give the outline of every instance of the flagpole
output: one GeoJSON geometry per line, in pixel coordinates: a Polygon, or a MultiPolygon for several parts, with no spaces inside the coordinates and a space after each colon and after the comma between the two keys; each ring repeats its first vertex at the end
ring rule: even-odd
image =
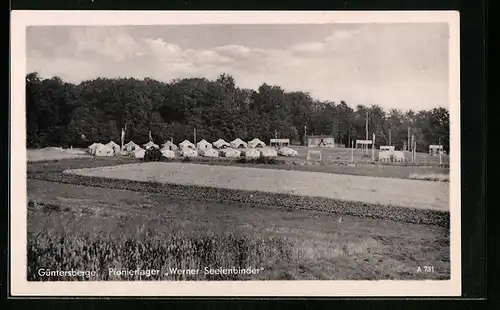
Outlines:
{"type": "MultiPolygon", "coordinates": [[[[364,139],[368,140],[368,111],[366,114],[366,138],[364,139]]],[[[365,153],[366,155],[368,150],[368,146],[366,143],[365,148],[365,153]]]]}
{"type": "Polygon", "coordinates": [[[304,125],[304,145],[307,146],[307,127],[308,126],[304,125]]]}
{"type": "Polygon", "coordinates": [[[374,154],[375,146],[375,133],[373,133],[372,146],[372,161],[375,161],[375,152],[374,154]]]}
{"type": "Polygon", "coordinates": [[[121,150],[125,149],[124,148],[124,144],[125,132],[124,128],[122,128],[121,139],[121,150]]]}

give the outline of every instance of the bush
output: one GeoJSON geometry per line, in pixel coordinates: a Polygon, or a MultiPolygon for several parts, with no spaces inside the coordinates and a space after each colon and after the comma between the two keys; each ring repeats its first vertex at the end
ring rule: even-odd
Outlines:
{"type": "Polygon", "coordinates": [[[252,164],[279,164],[283,163],[283,162],[272,157],[266,157],[250,158],[240,157],[242,158],[238,158],[235,162],[241,164],[247,164],[245,163],[252,164]]]}
{"type": "Polygon", "coordinates": [[[162,159],[162,155],[161,151],[157,148],[153,147],[149,147],[145,152],[144,159],[144,161],[159,161],[162,159]]]}

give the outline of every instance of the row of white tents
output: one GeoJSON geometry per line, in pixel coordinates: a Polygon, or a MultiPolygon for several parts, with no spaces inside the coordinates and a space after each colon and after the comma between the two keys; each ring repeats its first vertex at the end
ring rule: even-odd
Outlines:
{"type": "Polygon", "coordinates": [[[170,141],[165,142],[161,147],[151,141],[143,145],[144,148],[132,141],[125,144],[122,151],[119,145],[112,141],[106,144],[98,143],[94,143],[88,147],[88,152],[93,155],[98,156],[113,156],[119,154],[126,155],[130,155],[136,158],[143,158],[146,150],[151,147],[159,148],[165,158],[175,158],[175,151],[179,151],[183,157],[196,157],[200,155],[206,157],[238,157],[242,156],[248,158],[256,158],[261,156],[266,157],[274,157],[278,155],[285,156],[298,156],[297,151],[287,147],[282,148],[277,151],[273,149],[267,148],[265,143],[258,139],[254,139],[248,142],[242,140],[238,138],[228,143],[222,139],[210,143],[204,139],[194,145],[191,141],[185,140],[177,146],[170,141]]]}

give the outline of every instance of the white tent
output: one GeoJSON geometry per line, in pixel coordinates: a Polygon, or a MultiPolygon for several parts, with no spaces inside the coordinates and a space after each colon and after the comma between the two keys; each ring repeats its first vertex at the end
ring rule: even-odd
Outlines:
{"type": "Polygon", "coordinates": [[[182,149],[181,154],[184,157],[197,157],[198,155],[198,151],[194,149],[188,148],[187,147],[182,149]]]}
{"type": "Polygon", "coordinates": [[[103,146],[103,144],[99,143],[93,143],[93,144],[89,146],[87,151],[89,151],[87,152],[93,155],[95,155],[96,149],[101,146],[103,146]]]}
{"type": "Polygon", "coordinates": [[[151,141],[149,141],[149,142],[143,145],[145,149],[147,149],[151,147],[159,148],[159,146],[153,142],[151,141]]]}
{"type": "Polygon", "coordinates": [[[277,151],[273,149],[266,148],[261,150],[260,155],[263,157],[276,157],[277,155],[277,151]]]}
{"type": "Polygon", "coordinates": [[[174,151],[166,149],[161,151],[163,157],[170,159],[174,159],[175,158],[175,154],[174,151]]]}
{"type": "Polygon", "coordinates": [[[262,148],[266,146],[266,144],[260,140],[256,138],[248,142],[248,146],[252,148],[262,148]]]}
{"type": "Polygon", "coordinates": [[[124,150],[128,152],[130,152],[136,149],[136,148],[140,148],[140,146],[134,142],[132,141],[128,142],[128,143],[124,145],[124,150]]]}
{"type": "Polygon", "coordinates": [[[194,144],[187,140],[185,140],[179,144],[179,148],[182,150],[187,149],[185,148],[192,149],[196,149],[196,146],[194,144]]]}
{"type": "Polygon", "coordinates": [[[221,156],[229,158],[236,158],[241,156],[241,152],[237,150],[231,148],[227,148],[220,151],[221,156]]]}
{"type": "Polygon", "coordinates": [[[298,156],[298,151],[295,150],[288,147],[283,147],[278,150],[278,154],[281,156],[291,156],[293,157],[298,156]]]}
{"type": "Polygon", "coordinates": [[[160,150],[169,150],[174,151],[178,150],[178,148],[175,144],[170,141],[168,141],[163,144],[162,145],[162,149],[160,150]]]}
{"type": "Polygon", "coordinates": [[[230,144],[232,148],[236,149],[241,148],[246,148],[248,147],[247,143],[238,138],[234,140],[230,142],[230,144]]]}
{"type": "Polygon", "coordinates": [[[260,153],[259,151],[255,149],[249,148],[250,149],[246,149],[241,152],[242,155],[247,158],[256,158],[260,157],[260,153]]]}
{"type": "Polygon", "coordinates": [[[115,155],[115,151],[111,146],[107,145],[103,145],[101,144],[96,148],[94,156],[113,156],[115,155]]]}
{"type": "Polygon", "coordinates": [[[210,149],[212,148],[212,144],[208,142],[205,139],[201,140],[201,141],[197,143],[197,147],[199,150],[203,150],[210,149]]]}
{"type": "Polygon", "coordinates": [[[231,147],[231,144],[230,144],[222,139],[219,139],[213,143],[213,146],[218,149],[222,149],[231,147]]]}
{"type": "Polygon", "coordinates": [[[144,158],[145,154],[145,150],[139,147],[137,148],[136,149],[132,151],[132,155],[134,158],[138,158],[140,159],[144,158]]]}
{"type": "Polygon", "coordinates": [[[217,150],[211,148],[209,149],[201,150],[200,152],[203,157],[218,157],[219,155],[217,150]]]}

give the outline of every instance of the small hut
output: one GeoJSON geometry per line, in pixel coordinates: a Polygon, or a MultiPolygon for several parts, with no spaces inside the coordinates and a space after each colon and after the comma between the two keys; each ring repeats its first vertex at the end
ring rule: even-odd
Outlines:
{"type": "Polygon", "coordinates": [[[132,152],[133,151],[137,148],[140,148],[140,146],[134,142],[132,141],[128,142],[128,143],[124,145],[124,150],[128,152],[132,152]]]}
{"type": "Polygon", "coordinates": [[[177,151],[178,149],[178,148],[175,144],[170,141],[168,141],[163,144],[162,145],[162,149],[160,150],[166,150],[177,151]]]}
{"type": "Polygon", "coordinates": [[[201,140],[201,141],[197,143],[197,146],[198,150],[204,150],[211,149],[213,148],[212,144],[208,142],[205,139],[201,140]]]}
{"type": "Polygon", "coordinates": [[[99,143],[93,143],[92,145],[88,146],[87,150],[89,154],[95,155],[96,151],[96,149],[100,147],[101,146],[103,146],[103,144],[99,143]]]}
{"type": "Polygon", "coordinates": [[[214,158],[219,156],[219,155],[218,151],[212,148],[208,149],[200,150],[201,155],[204,157],[210,157],[214,158]]]}
{"type": "Polygon", "coordinates": [[[145,149],[143,149],[139,147],[133,150],[131,155],[135,158],[142,159],[144,158],[145,154],[145,149]]]}
{"type": "Polygon", "coordinates": [[[213,146],[218,149],[223,149],[232,147],[231,146],[231,144],[222,139],[219,139],[213,143],[213,146]]]}
{"type": "Polygon", "coordinates": [[[281,156],[288,156],[293,157],[298,156],[298,151],[295,150],[288,147],[283,147],[278,150],[278,154],[281,156]]]}
{"type": "Polygon", "coordinates": [[[260,155],[263,157],[277,157],[277,151],[273,149],[265,148],[260,151],[260,155]]]}
{"type": "Polygon", "coordinates": [[[175,154],[174,151],[167,149],[161,151],[163,157],[170,159],[174,159],[175,158],[175,154]]]}
{"type": "Polygon", "coordinates": [[[112,148],[115,154],[119,154],[121,150],[121,149],[120,145],[119,145],[113,141],[111,141],[107,143],[106,146],[108,146],[112,148]]]}
{"type": "Polygon", "coordinates": [[[307,136],[306,145],[309,147],[334,147],[335,143],[335,141],[334,137],[325,135],[309,135],[307,136]]]}
{"type": "Polygon", "coordinates": [[[230,148],[225,148],[220,151],[221,156],[229,158],[237,158],[241,156],[241,152],[237,150],[230,148]]]}
{"type": "Polygon", "coordinates": [[[242,150],[241,155],[245,157],[246,158],[256,158],[260,157],[260,152],[258,150],[250,148],[244,150],[242,150]]]}
{"type": "Polygon", "coordinates": [[[107,145],[103,145],[101,144],[96,148],[94,156],[100,156],[98,157],[104,156],[108,157],[109,156],[113,156],[115,155],[115,151],[111,146],[107,145]]]}
{"type": "Polygon", "coordinates": [[[252,148],[262,148],[266,146],[266,144],[260,140],[256,138],[248,142],[248,146],[252,148]]]}
{"type": "Polygon", "coordinates": [[[429,145],[429,154],[432,156],[441,154],[445,153],[443,152],[444,150],[443,145],[429,145]]]}
{"type": "Polygon", "coordinates": [[[187,149],[191,149],[195,150],[196,148],[196,146],[191,142],[187,140],[185,140],[179,144],[179,148],[182,150],[187,149]]]}
{"type": "Polygon", "coordinates": [[[248,148],[248,144],[242,140],[238,138],[236,138],[236,139],[230,142],[231,147],[235,149],[244,148],[248,148]]]}
{"type": "Polygon", "coordinates": [[[149,142],[143,145],[146,150],[152,147],[158,148],[159,150],[159,146],[153,142],[151,141],[149,141],[149,142]]]}
{"type": "Polygon", "coordinates": [[[194,149],[186,147],[182,149],[181,154],[184,157],[198,157],[198,151],[194,149]]]}

